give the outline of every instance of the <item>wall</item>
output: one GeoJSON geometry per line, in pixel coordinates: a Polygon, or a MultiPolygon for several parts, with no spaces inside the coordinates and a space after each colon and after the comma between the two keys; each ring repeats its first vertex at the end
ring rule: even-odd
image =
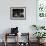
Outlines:
{"type": "Polygon", "coordinates": [[[32,23],[33,24],[36,24],[36,0],[0,0],[0,34],[3,34],[5,32],[10,32],[9,28],[13,27],[17,27],[15,26],[19,27],[19,32],[30,32],[31,37],[32,36],[32,32],[33,32],[31,28],[32,23]],[[26,7],[26,20],[11,20],[10,17],[10,7],[26,7]]]}

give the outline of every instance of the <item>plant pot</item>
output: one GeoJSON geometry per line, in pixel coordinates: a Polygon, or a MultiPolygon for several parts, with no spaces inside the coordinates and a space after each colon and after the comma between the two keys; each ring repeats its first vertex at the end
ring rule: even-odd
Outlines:
{"type": "Polygon", "coordinates": [[[44,43],[44,40],[46,39],[40,39],[40,43],[44,43]]]}
{"type": "Polygon", "coordinates": [[[41,44],[42,43],[43,43],[45,39],[38,39],[37,42],[41,44]]]}

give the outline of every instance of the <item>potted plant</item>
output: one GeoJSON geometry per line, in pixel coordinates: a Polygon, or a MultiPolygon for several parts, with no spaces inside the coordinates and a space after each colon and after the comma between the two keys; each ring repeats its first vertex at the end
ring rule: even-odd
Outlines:
{"type": "Polygon", "coordinates": [[[46,33],[44,32],[35,32],[33,35],[36,37],[38,42],[40,43],[40,41],[42,38],[46,38],[43,36],[46,36],[46,33]]]}
{"type": "Polygon", "coordinates": [[[32,25],[33,28],[35,28],[35,30],[37,30],[37,32],[34,33],[33,35],[36,37],[38,42],[40,42],[40,40],[42,40],[43,37],[45,38],[44,36],[46,36],[46,33],[45,32],[40,32],[39,30],[44,30],[45,29],[45,26],[32,25]],[[38,31],[39,31],[39,32],[38,31]]]}

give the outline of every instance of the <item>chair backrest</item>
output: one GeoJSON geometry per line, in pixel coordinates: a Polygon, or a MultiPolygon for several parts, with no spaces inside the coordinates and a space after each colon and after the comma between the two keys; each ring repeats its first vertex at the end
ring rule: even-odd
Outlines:
{"type": "Polygon", "coordinates": [[[11,28],[11,34],[19,33],[18,32],[18,27],[14,28],[11,28]]]}

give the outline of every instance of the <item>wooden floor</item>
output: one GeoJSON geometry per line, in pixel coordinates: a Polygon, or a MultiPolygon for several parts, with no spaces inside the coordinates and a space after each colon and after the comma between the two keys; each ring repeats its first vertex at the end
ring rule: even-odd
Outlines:
{"type": "MultiPolygon", "coordinates": [[[[9,42],[7,46],[15,46],[15,43],[10,42],[10,44],[9,42]]],[[[30,46],[37,46],[37,43],[32,42],[31,44],[30,42],[30,46]]],[[[4,45],[3,41],[2,44],[0,41],[0,46],[4,46],[4,45]]],[[[44,45],[41,46],[46,46],[46,44],[45,42],[44,45]]]]}

